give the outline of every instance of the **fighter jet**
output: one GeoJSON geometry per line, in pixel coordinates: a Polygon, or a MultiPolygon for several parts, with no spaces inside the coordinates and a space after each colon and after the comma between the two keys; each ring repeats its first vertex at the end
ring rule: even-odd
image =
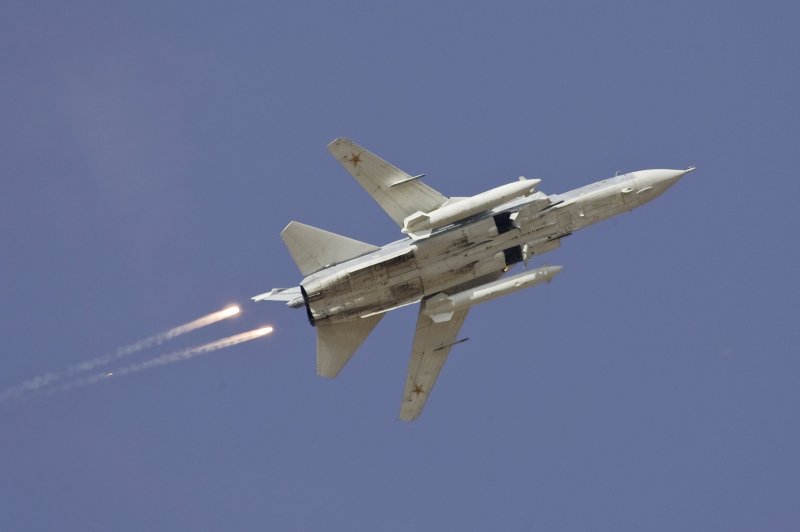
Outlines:
{"type": "Polygon", "coordinates": [[[414,420],[420,415],[452,347],[466,340],[457,337],[471,306],[551,280],[562,268],[558,266],[527,268],[530,260],[559,247],[562,239],[577,230],[635,208],[655,199],[691,170],[651,169],[618,175],[562,194],[549,195],[537,190],[540,180],[523,178],[470,197],[446,197],[421,181],[424,175],[410,175],[349,140],[341,137],[328,144],[328,150],[398,225],[405,238],[379,247],[294,221],[288,224],[280,235],[304,277],[297,287],[276,289],[251,298],[256,301],[282,301],[292,308],[304,308],[311,325],[317,330],[317,373],[322,377],[335,378],[388,311],[420,302],[414,337],[400,411],[400,420],[414,420]],[[525,267],[521,273],[505,276],[509,269],[520,263],[525,267]]]}

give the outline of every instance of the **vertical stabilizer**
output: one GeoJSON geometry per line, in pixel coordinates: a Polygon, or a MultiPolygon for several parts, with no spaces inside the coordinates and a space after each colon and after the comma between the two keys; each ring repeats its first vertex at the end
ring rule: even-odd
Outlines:
{"type": "Polygon", "coordinates": [[[340,263],[376,250],[381,248],[372,245],[298,222],[292,220],[281,233],[281,237],[301,272],[305,276],[335,264],[340,263]]]}

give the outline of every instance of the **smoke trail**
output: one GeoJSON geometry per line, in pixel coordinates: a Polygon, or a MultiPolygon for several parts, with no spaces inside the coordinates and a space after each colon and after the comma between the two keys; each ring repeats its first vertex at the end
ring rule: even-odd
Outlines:
{"type": "Polygon", "coordinates": [[[179,336],[228,318],[238,314],[241,310],[237,305],[207,315],[159,334],[151,336],[131,344],[119,348],[113,352],[66,368],[66,376],[92,369],[99,366],[108,364],[126,356],[133,354],[149,347],[156,346],[179,336]]]}
{"type": "Polygon", "coordinates": [[[267,326],[224,338],[212,342],[162,355],[143,362],[135,363],[107,373],[99,373],[87,376],[49,388],[41,393],[51,395],[80,387],[84,387],[111,378],[136,373],[157,367],[163,366],[190,359],[200,355],[209,353],[256,339],[271,333],[274,328],[267,326]]]}
{"type": "Polygon", "coordinates": [[[239,314],[240,310],[239,306],[231,306],[178,326],[161,333],[145,338],[131,344],[118,348],[114,351],[106,354],[68,367],[59,374],[51,372],[30,379],[20,384],[7,389],[0,393],[0,403],[6,400],[15,398],[27,392],[35,391],[43,387],[52,385],[54,382],[94,368],[100,366],[109,364],[119,359],[133,354],[150,347],[159,345],[174,338],[239,314]]]}

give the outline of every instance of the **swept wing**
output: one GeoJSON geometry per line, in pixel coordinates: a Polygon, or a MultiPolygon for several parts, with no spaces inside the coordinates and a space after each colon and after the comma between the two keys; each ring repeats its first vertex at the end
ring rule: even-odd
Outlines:
{"type": "Polygon", "coordinates": [[[453,345],[459,342],[456,337],[467,315],[469,308],[456,311],[450,319],[441,323],[434,323],[424,311],[425,300],[420,305],[416,328],[400,412],[400,419],[407,421],[415,420],[421,413],[431,392],[441,370],[453,345]]]}
{"type": "Polygon", "coordinates": [[[443,205],[449,199],[419,180],[420,176],[411,176],[355,143],[345,138],[337,138],[327,146],[328,150],[374,199],[379,205],[399,226],[403,227],[405,218],[420,211],[429,212],[443,205]]]}

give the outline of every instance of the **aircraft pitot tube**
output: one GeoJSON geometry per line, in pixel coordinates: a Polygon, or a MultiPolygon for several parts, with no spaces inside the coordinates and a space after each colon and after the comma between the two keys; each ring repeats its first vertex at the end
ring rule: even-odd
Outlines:
{"type": "Polygon", "coordinates": [[[437,294],[424,302],[424,311],[436,324],[450,320],[455,311],[497,298],[525,288],[537,285],[543,282],[550,282],[554,276],[561,271],[562,266],[545,266],[485,284],[450,295],[443,293],[437,294]]]}
{"type": "Polygon", "coordinates": [[[426,236],[434,229],[440,228],[450,224],[501,205],[517,197],[528,196],[535,192],[536,186],[540,183],[540,179],[527,179],[521,176],[519,181],[503,185],[471,197],[448,201],[442,206],[427,213],[419,211],[405,218],[402,233],[408,234],[413,237],[426,236]]]}

